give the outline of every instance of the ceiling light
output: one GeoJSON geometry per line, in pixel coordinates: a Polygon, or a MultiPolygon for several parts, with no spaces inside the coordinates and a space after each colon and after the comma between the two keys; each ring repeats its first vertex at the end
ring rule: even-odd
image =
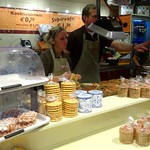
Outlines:
{"type": "Polygon", "coordinates": [[[69,13],[69,10],[65,10],[65,13],[69,13]]]}
{"type": "Polygon", "coordinates": [[[11,7],[11,5],[9,4],[7,4],[7,7],[11,7]]]}
{"type": "Polygon", "coordinates": [[[81,12],[79,11],[77,11],[76,14],[81,14],[81,12]]]}

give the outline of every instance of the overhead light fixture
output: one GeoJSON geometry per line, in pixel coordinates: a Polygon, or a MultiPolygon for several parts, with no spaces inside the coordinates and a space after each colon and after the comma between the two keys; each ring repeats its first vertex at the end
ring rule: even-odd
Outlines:
{"type": "Polygon", "coordinates": [[[81,14],[81,12],[79,11],[77,11],[76,14],[81,14]]]}
{"type": "Polygon", "coordinates": [[[9,4],[7,4],[7,7],[11,7],[11,5],[9,4]]]}
{"type": "Polygon", "coordinates": [[[48,12],[51,10],[48,8],[45,9],[47,13],[48,12]]]}
{"type": "Polygon", "coordinates": [[[65,10],[65,13],[69,13],[69,10],[65,10]]]}
{"type": "Polygon", "coordinates": [[[29,10],[33,10],[36,9],[34,6],[29,4],[30,5],[26,5],[24,8],[29,10]]]}

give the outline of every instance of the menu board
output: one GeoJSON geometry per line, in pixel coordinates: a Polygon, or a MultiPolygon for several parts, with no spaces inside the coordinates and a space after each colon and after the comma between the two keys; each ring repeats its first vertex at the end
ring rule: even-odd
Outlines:
{"type": "Polygon", "coordinates": [[[0,21],[1,19],[0,27],[0,31],[4,31],[7,30],[11,31],[11,30],[15,31],[16,30],[33,31],[37,31],[38,29],[39,24],[48,24],[52,26],[54,26],[59,25],[63,27],[69,32],[70,32],[82,26],[83,24],[81,17],[81,15],[71,14],[62,13],[50,12],[43,11],[37,10],[30,10],[22,9],[10,8],[0,7],[0,21]]]}

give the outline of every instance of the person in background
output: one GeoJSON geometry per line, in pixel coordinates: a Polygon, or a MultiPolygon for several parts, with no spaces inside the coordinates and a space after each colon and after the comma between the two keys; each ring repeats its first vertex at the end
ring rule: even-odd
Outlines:
{"type": "Polygon", "coordinates": [[[60,78],[62,76],[68,79],[70,78],[71,74],[71,66],[70,55],[69,51],[66,50],[67,42],[67,31],[63,28],[59,26],[55,26],[50,29],[48,34],[46,35],[47,41],[51,46],[51,48],[41,53],[40,56],[41,60],[42,60],[46,76],[50,75],[52,72],[53,76],[53,81],[54,81],[58,82],[60,78]]]}
{"type": "Polygon", "coordinates": [[[99,65],[101,52],[102,50],[105,46],[114,48],[116,51],[119,50],[123,51],[126,50],[131,50],[131,52],[134,48],[136,51],[143,52],[149,49],[147,47],[150,43],[150,41],[145,42],[141,44],[134,45],[119,41],[116,41],[112,39],[108,39],[97,34],[87,28],[90,24],[96,22],[98,18],[97,13],[96,6],[92,4],[88,4],[90,5],[85,6],[82,11],[82,20],[84,24],[83,26],[73,31],[69,34],[68,39],[67,50],[70,51],[71,62],[72,66],[73,72],[76,73],[80,74],[82,77],[80,81],[81,82],[89,83],[96,82],[100,82],[100,78],[99,65]]]}
{"type": "Polygon", "coordinates": [[[140,75],[142,71],[143,73],[144,71],[144,70],[142,66],[146,65],[150,65],[149,51],[146,51],[142,53],[140,52],[134,52],[132,59],[133,64],[135,69],[135,76],[138,75],[140,75]]]}
{"type": "MultiPolygon", "coordinates": [[[[149,52],[150,51],[147,51],[142,53],[140,52],[135,52],[132,58],[132,60],[135,66],[138,67],[139,67],[145,64],[146,62],[147,60],[148,62],[149,52]]],[[[149,61],[150,61],[150,60],[149,59],[149,61]]],[[[149,63],[149,65],[150,65],[150,64],[149,63]]]]}

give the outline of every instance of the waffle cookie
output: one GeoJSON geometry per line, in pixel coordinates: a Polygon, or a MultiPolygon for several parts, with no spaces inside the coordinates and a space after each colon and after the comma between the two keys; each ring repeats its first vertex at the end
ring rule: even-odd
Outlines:
{"type": "Polygon", "coordinates": [[[47,102],[46,105],[46,112],[49,117],[50,117],[51,121],[52,122],[56,122],[62,120],[62,102],[60,101],[55,101],[51,102],[47,102]]]}
{"type": "Polygon", "coordinates": [[[67,100],[63,100],[63,116],[66,117],[70,118],[75,117],[78,115],[78,100],[76,99],[65,99],[67,100]]]}
{"type": "Polygon", "coordinates": [[[53,82],[48,82],[48,83],[44,85],[44,90],[46,95],[54,95],[57,97],[57,101],[58,100],[62,101],[61,100],[60,88],[59,83],[53,82]]]}
{"type": "Polygon", "coordinates": [[[73,93],[74,94],[75,94],[76,88],[76,83],[73,81],[64,81],[66,82],[61,82],[61,90],[62,100],[69,99],[73,93]]]}
{"type": "Polygon", "coordinates": [[[18,124],[19,128],[24,128],[32,125],[36,123],[37,113],[38,112],[32,111],[26,111],[28,112],[24,112],[18,115],[17,120],[18,118],[18,124]]]}

